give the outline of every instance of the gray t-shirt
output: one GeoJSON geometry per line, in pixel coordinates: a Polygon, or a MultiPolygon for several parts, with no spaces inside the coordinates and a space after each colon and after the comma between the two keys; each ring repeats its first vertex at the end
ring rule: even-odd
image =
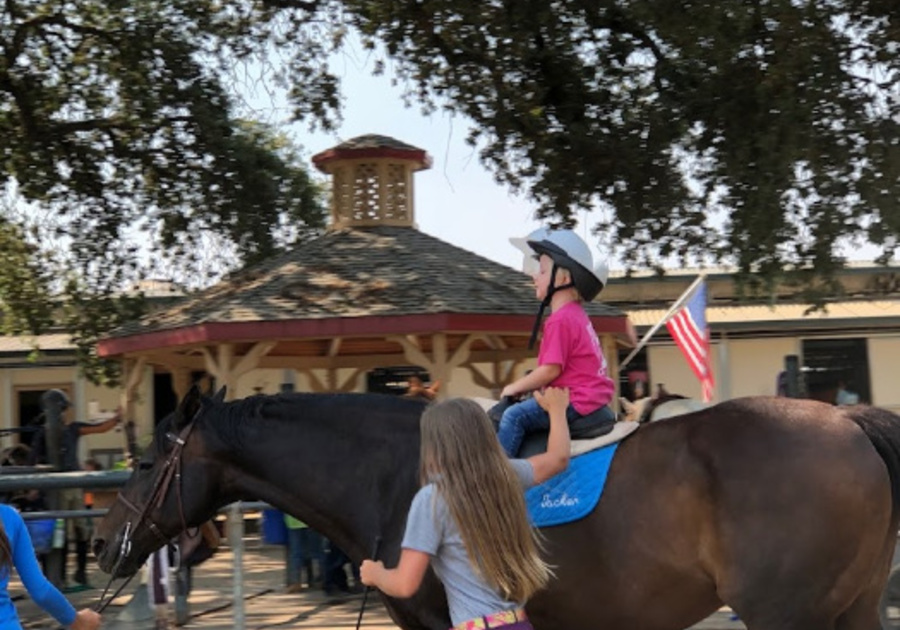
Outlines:
{"type": "MultiPolygon", "coordinates": [[[[436,574],[445,586],[451,619],[453,625],[492,613],[518,608],[522,603],[506,601],[490,586],[486,583],[470,564],[461,535],[446,503],[433,484],[428,484],[419,490],[415,496],[409,511],[405,533],[401,547],[427,553],[432,556],[431,564],[436,574]]],[[[533,468],[527,460],[509,460],[524,489],[534,485],[533,468]]]]}

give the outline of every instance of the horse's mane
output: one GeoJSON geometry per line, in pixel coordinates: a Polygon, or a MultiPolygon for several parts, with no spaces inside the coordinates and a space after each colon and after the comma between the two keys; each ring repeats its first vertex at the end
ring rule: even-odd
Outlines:
{"type": "MultiPolygon", "coordinates": [[[[269,415],[276,417],[285,415],[283,409],[302,401],[310,411],[315,411],[327,405],[353,406],[364,410],[365,414],[360,415],[384,414],[393,415],[404,412],[417,419],[429,402],[421,399],[401,397],[387,394],[365,393],[292,393],[256,394],[245,398],[223,403],[215,403],[209,398],[204,397],[203,405],[214,405],[216,409],[216,433],[224,440],[235,440],[238,436],[238,430],[243,422],[269,415]]],[[[164,455],[167,447],[165,438],[166,432],[173,432],[174,413],[168,415],[159,423],[154,431],[154,440],[158,455],[164,455]]]]}
{"type": "MultiPolygon", "coordinates": [[[[236,436],[235,427],[244,419],[248,417],[257,417],[260,413],[265,395],[260,394],[222,404],[214,403],[210,397],[203,397],[203,405],[217,405],[222,417],[216,419],[217,431],[226,438],[236,436]]],[[[170,413],[158,423],[154,431],[154,442],[157,456],[165,456],[167,448],[166,434],[170,432],[177,432],[173,426],[176,413],[170,413]]]]}

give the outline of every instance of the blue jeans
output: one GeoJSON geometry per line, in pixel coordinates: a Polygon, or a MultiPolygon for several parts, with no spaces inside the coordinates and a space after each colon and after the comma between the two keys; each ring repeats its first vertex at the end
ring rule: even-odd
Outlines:
{"type": "MultiPolygon", "coordinates": [[[[498,440],[509,458],[516,457],[526,434],[541,430],[548,430],[550,426],[549,414],[541,408],[538,402],[533,398],[529,398],[506,409],[501,418],[498,431],[498,440]]],[[[570,423],[581,415],[570,404],[567,409],[567,419],[570,423]]]]}
{"type": "Polygon", "coordinates": [[[314,577],[313,561],[318,562],[320,571],[324,571],[324,552],[319,534],[314,529],[307,528],[288,528],[287,535],[288,559],[287,568],[287,581],[288,585],[298,584],[302,582],[302,569],[306,566],[309,585],[313,583],[314,577]]]}

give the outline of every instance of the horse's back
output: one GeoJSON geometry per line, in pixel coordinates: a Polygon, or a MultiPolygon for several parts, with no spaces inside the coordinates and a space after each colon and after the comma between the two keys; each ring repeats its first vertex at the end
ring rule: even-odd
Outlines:
{"type": "MultiPolygon", "coordinates": [[[[806,584],[813,598],[843,606],[856,586],[875,570],[892,523],[890,488],[885,466],[868,438],[844,411],[822,403],[762,397],[734,400],[664,422],[648,424],[621,445],[615,457],[601,501],[593,513],[583,521],[546,532],[565,583],[602,582],[607,598],[621,603],[615,610],[643,616],[647,627],[656,627],[642,606],[666,592],[665,614],[689,624],[724,601],[746,607],[782,586],[788,596],[796,593],[796,584],[806,584]],[[842,573],[852,575],[845,593],[834,585],[842,573]],[[585,539],[603,542],[592,547],[584,544],[585,539]]],[[[619,619],[606,619],[614,628],[619,619]]]]}
{"type": "Polygon", "coordinates": [[[688,398],[672,400],[660,405],[654,409],[651,415],[651,421],[657,421],[702,410],[709,408],[711,404],[699,400],[688,398]]]}

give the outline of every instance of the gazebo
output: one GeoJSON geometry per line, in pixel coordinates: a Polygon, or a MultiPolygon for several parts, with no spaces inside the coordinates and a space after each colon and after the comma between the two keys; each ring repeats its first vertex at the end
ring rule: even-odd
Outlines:
{"type": "MultiPolygon", "coordinates": [[[[313,391],[352,391],[360,389],[360,377],[372,368],[418,365],[442,383],[441,394],[453,393],[453,375],[468,369],[475,384],[496,392],[516,376],[517,367],[536,353],[526,348],[537,308],[530,277],[417,230],[414,220],[414,174],[432,164],[425,151],[385,136],[365,135],[313,156],[314,165],[332,177],[331,223],[321,236],[297,245],[291,251],[236,274],[165,309],[154,312],[118,330],[99,343],[99,355],[125,362],[127,400],[147,366],[171,372],[174,391],[180,397],[188,390],[193,372],[205,371],[233,393],[239,377],[259,368],[289,369],[305,375],[313,391]]],[[[634,332],[624,312],[603,303],[592,303],[586,306],[615,378],[617,370],[617,349],[635,345],[634,332]]]]}

